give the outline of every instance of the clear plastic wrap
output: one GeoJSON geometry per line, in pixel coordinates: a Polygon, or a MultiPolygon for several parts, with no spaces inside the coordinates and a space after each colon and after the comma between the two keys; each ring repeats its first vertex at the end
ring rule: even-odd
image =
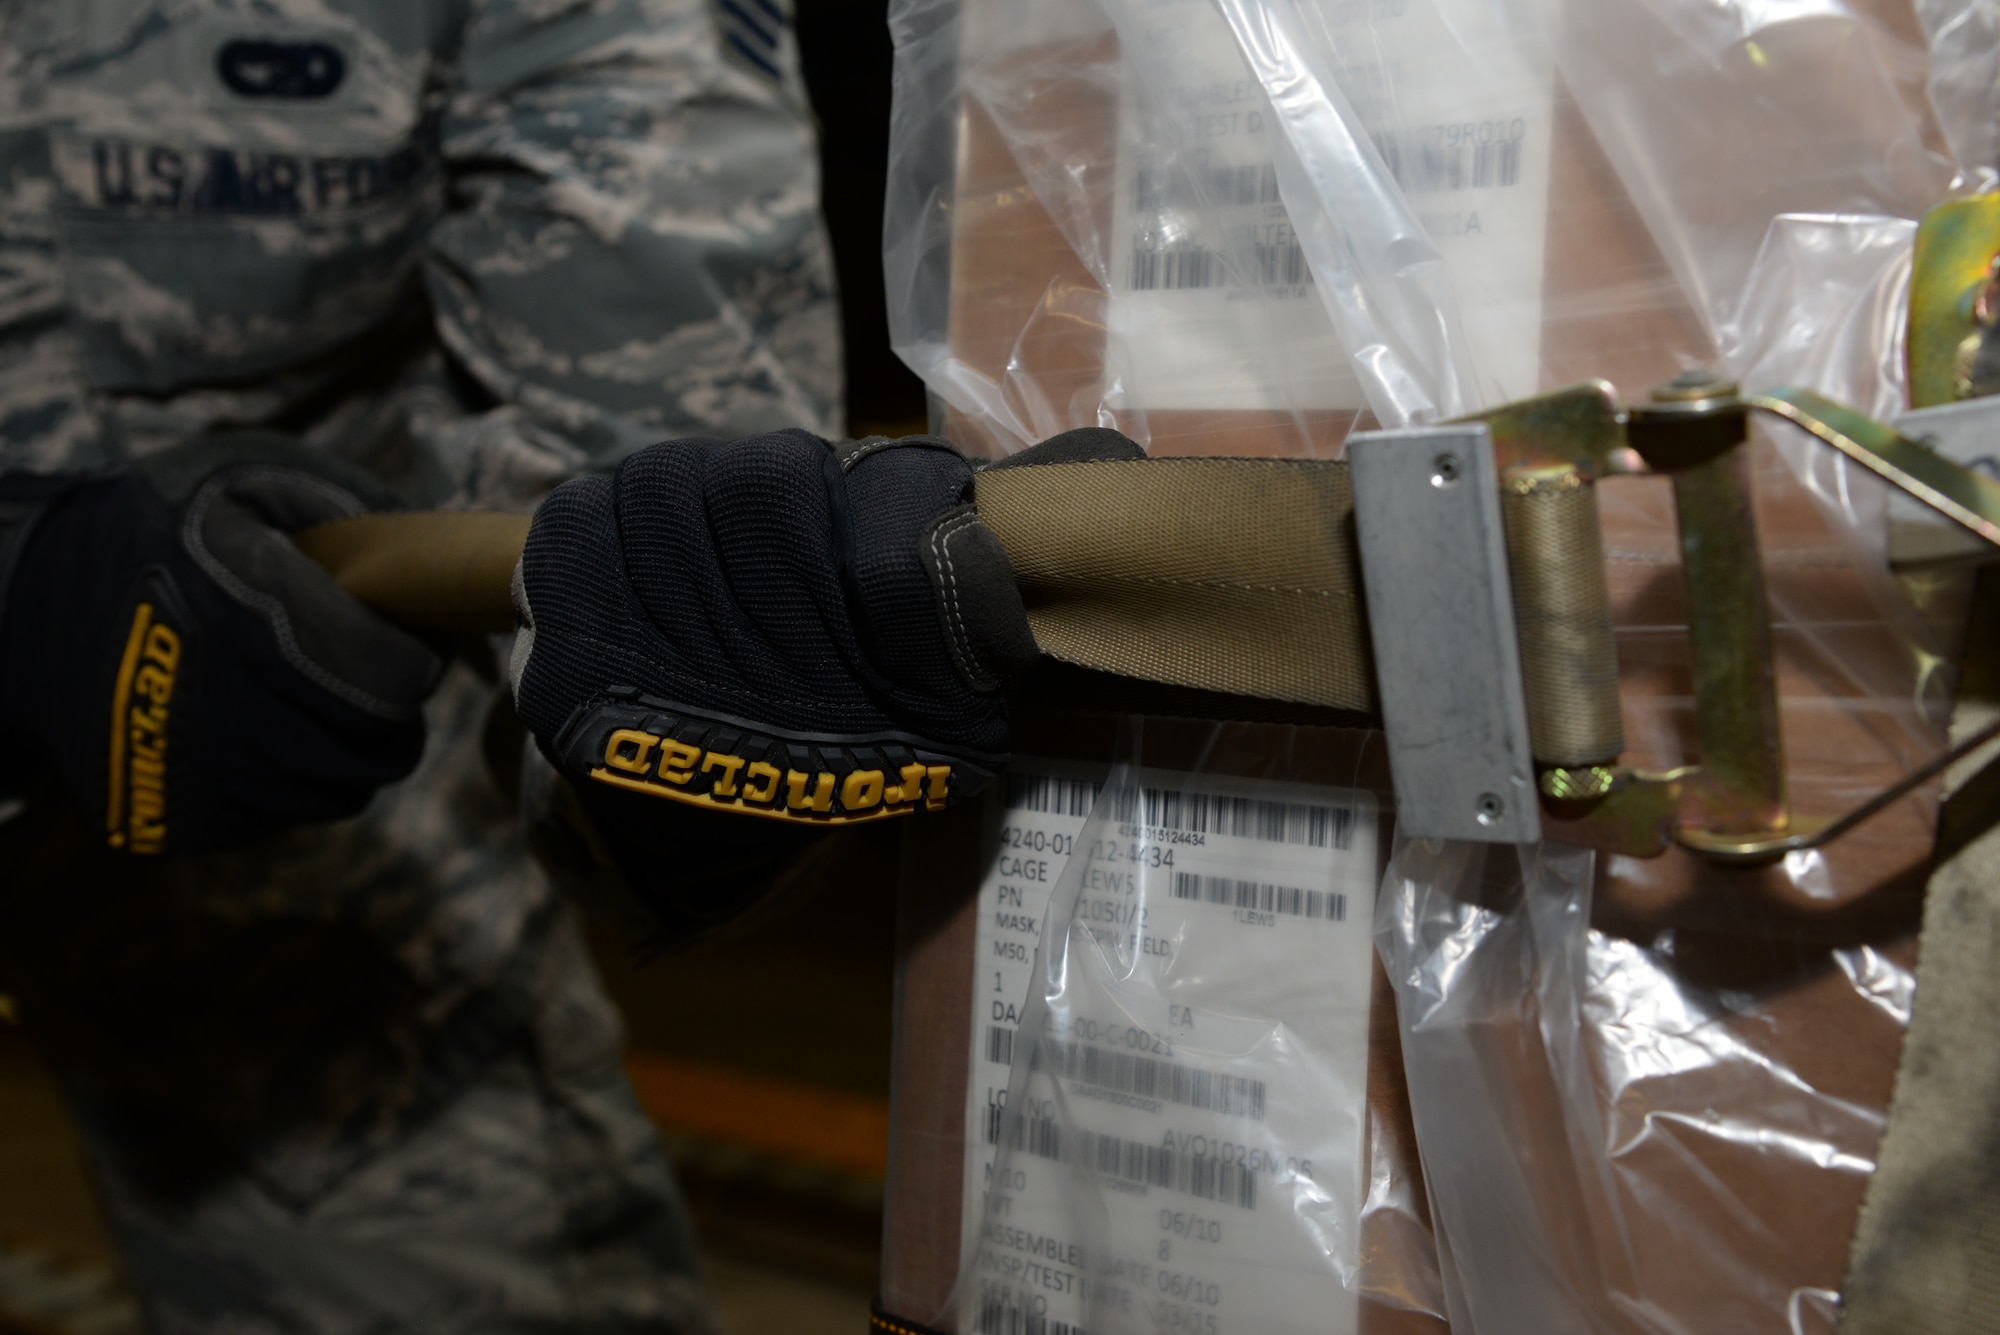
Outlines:
{"type": "MultiPolygon", "coordinates": [[[[1332,449],[1359,409],[1391,424],[1465,410],[1595,374],[1639,390],[1695,361],[1804,378],[1813,367],[1772,364],[1768,325],[1744,316],[1774,219],[1810,215],[1836,230],[1912,221],[1947,192],[1991,177],[1993,17],[1970,0],[1695,3],[1691,0],[1087,0],[1083,3],[899,0],[890,13],[899,58],[884,252],[897,350],[983,445],[1011,450],[1071,426],[1115,423],[1145,443],[1163,412],[1167,447],[1186,430],[1178,414],[1255,409],[1293,419],[1256,442],[1296,453],[1332,449]],[[1331,438],[1316,414],[1344,413],[1331,438]]],[[[1819,386],[1868,403],[1901,377],[1890,365],[1887,379],[1819,386]]],[[[1885,355],[1899,338],[1886,306],[1870,322],[1865,341],[1885,355]]],[[[1883,269],[1844,272],[1850,291],[1883,269]]]]}
{"type": "Polygon", "coordinates": [[[1738,904],[1649,924],[1629,906],[1594,904],[1591,854],[1548,845],[1536,851],[1404,841],[1395,849],[1377,918],[1377,942],[1396,987],[1412,1102],[1439,1232],[1452,1240],[1452,1319],[1466,1329],[1551,1332],[1833,1331],[1844,1250],[1882,1131],[1893,1052],[1909,1020],[1913,983],[1902,933],[1862,912],[1813,920],[1775,907],[1747,885],[1738,904]]]}
{"type": "Polygon", "coordinates": [[[1983,0],[1916,0],[1915,8],[1929,43],[1928,80],[1929,98],[1960,174],[1957,185],[1967,192],[1987,192],[2000,182],[2000,12],[1983,0]]]}
{"type": "Polygon", "coordinates": [[[885,253],[897,349],[973,433],[1012,449],[1069,426],[1108,423],[1159,444],[1202,431],[1202,417],[1219,409],[1259,416],[1265,452],[1331,451],[1362,408],[1391,423],[1437,418],[1534,389],[1534,351],[1516,336],[1539,308],[1552,89],[1548,45],[1533,6],[1494,0],[1437,9],[1424,0],[1371,4],[1108,1],[1100,5],[947,5],[918,0],[893,9],[900,63],[885,253]]]}
{"type": "MultiPolygon", "coordinates": [[[[1001,454],[1076,425],[1114,425],[1158,453],[1333,455],[1356,426],[1426,420],[1596,376],[1635,396],[1692,364],[1718,366],[1750,388],[1804,385],[1883,417],[1902,406],[1905,296],[1916,219],[1950,193],[1993,184],[1996,20],[1967,0],[966,0],[897,0],[898,90],[886,246],[894,337],[968,449],[1001,454]]],[[[1438,1228],[1435,1281],[1464,1330],[1829,1330],[1850,1226],[1873,1157],[1903,1027],[1936,789],[1927,786],[1831,846],[1757,870],[1722,870],[1678,850],[1656,859],[1400,844],[1383,887],[1376,942],[1395,986],[1409,1086],[1438,1228]]],[[[1759,436],[1755,474],[1792,803],[1801,817],[1832,817],[1855,806],[1940,749],[1956,630],[1918,605],[1886,564],[1884,484],[1787,427],[1759,436]]],[[[1656,769],[1698,760],[1673,494],[1664,478],[1600,484],[1630,764],[1656,769]]],[[[1059,1015],[1081,986],[1109,1007],[1132,976],[1115,954],[1073,950],[1070,924],[1047,914],[1042,959],[1069,965],[1023,1000],[1059,1015]]],[[[1101,1175],[1077,1171],[1063,1207],[1098,1256],[1127,1245],[1101,1175]]],[[[1352,1293],[1372,1292],[1332,1206],[1296,1222],[1352,1293]]],[[[1087,1331],[1178,1329],[1147,1314],[1092,1310],[1087,1331]]],[[[960,1294],[976,1291],[981,1257],[968,1244],[960,1294]]],[[[1018,1059],[1016,1085],[1051,1082],[1018,1059]]]]}

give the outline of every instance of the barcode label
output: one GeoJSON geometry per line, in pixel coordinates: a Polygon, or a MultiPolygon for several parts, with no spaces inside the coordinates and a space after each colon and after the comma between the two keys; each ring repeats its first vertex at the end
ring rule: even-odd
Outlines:
{"type": "Polygon", "coordinates": [[[1524,134],[1517,121],[1514,127],[1503,127],[1498,135],[1483,140],[1470,138],[1453,142],[1434,129],[1421,132],[1417,146],[1406,149],[1402,136],[1388,130],[1370,135],[1387,168],[1400,186],[1412,193],[1428,193],[1497,187],[1511,187],[1519,184],[1521,163],[1521,139],[1504,137],[1507,133],[1524,134]]]}
{"type": "Polygon", "coordinates": [[[1117,1093],[1160,1100],[1198,1109],[1262,1121],[1265,1115],[1266,1082],[1073,1041],[1046,1038],[1037,1057],[1038,1065],[1044,1058],[1051,1069],[1065,1079],[1117,1093]]]}
{"type": "Polygon", "coordinates": [[[1061,1161],[1066,1140],[1074,1145],[1077,1161],[1103,1177],[1255,1209],[1257,1172],[1241,1163],[1083,1129],[1067,1131],[1053,1119],[1030,1117],[1003,1119],[1014,1148],[1044,1159],[1061,1161]]]}
{"type": "MultiPolygon", "coordinates": [[[[1129,284],[1136,291],[1193,290],[1231,286],[1237,280],[1218,253],[1198,243],[1184,243],[1164,249],[1134,249],[1129,284]]],[[[1257,281],[1266,286],[1294,286],[1314,281],[1301,247],[1295,242],[1253,245],[1250,254],[1257,281]]]]}
{"type": "MultiPolygon", "coordinates": [[[[1213,833],[1273,842],[1348,850],[1352,845],[1355,814],[1352,808],[1150,788],[1126,789],[1114,794],[1112,818],[1120,822],[1192,832],[1213,833]]],[[[1010,809],[1087,817],[1104,787],[1100,782],[1018,774],[1008,779],[1007,802],[1010,809]]]]}
{"type": "MultiPolygon", "coordinates": [[[[1265,1115],[1266,1082],[1069,1040],[1047,1038],[1032,1059],[1035,1069],[1047,1069],[1067,1080],[1112,1092],[1262,1121],[1265,1115]]],[[[1016,1029],[994,1024],[988,1028],[987,1060],[1004,1065],[1012,1065],[1016,1029]]],[[[989,1116],[988,1143],[998,1142],[998,1118],[989,1116]]]]}
{"type": "Polygon", "coordinates": [[[979,1335],[1085,1335],[1084,1326],[1051,1319],[1045,1315],[1025,1310],[1011,1293],[982,1284],[975,1328],[979,1335]]]}
{"type": "Polygon", "coordinates": [[[1338,922],[1346,921],[1346,895],[1340,892],[1313,890],[1270,883],[1176,872],[1172,892],[1175,898],[1257,911],[1338,922]]]}

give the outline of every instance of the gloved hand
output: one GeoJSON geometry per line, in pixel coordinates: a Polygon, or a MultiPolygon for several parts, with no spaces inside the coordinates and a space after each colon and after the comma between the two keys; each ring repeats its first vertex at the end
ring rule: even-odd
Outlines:
{"type": "MultiPolygon", "coordinates": [[[[661,443],[627,458],[612,476],[577,479],[557,489],[537,512],[514,583],[520,630],[511,669],[519,714],[572,787],[630,888],[669,926],[700,925],[735,911],[717,882],[739,883],[832,828],[951,804],[978,791],[1008,758],[1007,680],[1037,655],[1006,555],[973,508],[973,464],[934,437],[831,443],[794,429],[734,442],[697,439],[661,443]]],[[[1138,455],[1138,447],[1109,431],[1084,431],[1038,447],[1038,457],[1138,455]]]]}
{"type": "Polygon", "coordinates": [[[149,480],[131,473],[45,477],[0,474],[0,756],[18,783],[27,771],[51,769],[88,818],[104,820],[108,844],[132,853],[190,852],[235,847],[287,827],[355,814],[377,788],[410,772],[423,748],[422,703],[441,675],[442,663],[423,643],[362,607],[295,549],[285,534],[369,508],[352,492],[311,472],[254,463],[226,467],[206,477],[178,513],[149,480]]]}

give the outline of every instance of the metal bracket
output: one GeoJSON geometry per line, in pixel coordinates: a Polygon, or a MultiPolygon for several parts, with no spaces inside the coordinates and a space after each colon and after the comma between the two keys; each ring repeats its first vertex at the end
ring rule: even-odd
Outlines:
{"type": "Polygon", "coordinates": [[[1987,544],[2000,546],[2000,483],[1888,427],[1807,390],[1784,389],[1748,396],[1708,373],[1693,372],[1655,391],[1652,403],[1622,408],[1609,384],[1594,382],[1498,408],[1479,417],[1492,428],[1496,462],[1503,479],[1568,473],[1586,479],[1664,473],[1674,480],[1688,600],[1701,764],[1661,775],[1634,771],[1607,762],[1579,768],[1542,762],[1538,780],[1554,838],[1644,857],[1662,852],[1670,839],[1718,861],[1757,862],[1824,843],[1851,829],[1942,768],[1957,752],[1937,758],[1839,819],[1807,829],[1793,819],[1788,808],[1771,645],[1745,443],[1753,411],[1780,417],[1848,456],[1987,544]]]}
{"type": "Polygon", "coordinates": [[[1650,404],[1622,406],[1612,386],[1599,380],[1499,407],[1469,420],[1490,428],[1492,481],[1479,490],[1585,493],[1600,479],[1663,473],[1673,478],[1688,599],[1700,765],[1653,774],[1618,765],[1619,735],[1607,616],[1582,587],[1601,565],[1593,511],[1540,548],[1517,541],[1514,601],[1490,561],[1499,518],[1493,505],[1452,507],[1441,492],[1425,495],[1421,452],[1461,448],[1453,427],[1355,437],[1355,490],[1378,673],[1403,819],[1413,833],[1496,839],[1494,828],[1464,820],[1465,784],[1487,791],[1520,768],[1522,704],[1546,828],[1553,838],[1648,857],[1676,842],[1719,861],[1757,862],[1825,843],[1879,812],[1985,736],[1966,741],[1836,820],[1805,829],[1789,812],[1773,655],[1745,441],[1753,412],[1780,417],[1884,478],[1900,492],[1892,512],[1892,558],[1902,561],[1991,556],[2000,548],[2000,479],[1979,470],[2000,456],[2000,398],[1972,399],[2000,380],[2000,194],[1949,200],[1924,218],[1915,245],[1907,346],[1913,412],[1891,428],[1810,391],[1786,388],[1748,396],[1710,373],[1694,371],[1654,391],[1650,404]],[[1517,643],[1532,647],[1526,674],[1512,656],[1517,643]],[[1485,626],[1497,607],[1510,608],[1500,629],[1485,626]],[[1506,673],[1473,680],[1504,656],[1506,673]],[[1457,740],[1440,748],[1440,719],[1457,740]],[[1479,589],[1478,609],[1460,606],[1479,589]]]}
{"type": "MultiPolygon", "coordinates": [[[[1897,432],[1965,468],[2000,483],[2000,397],[1986,397],[1924,408],[1901,415],[1894,423],[1897,432]]],[[[1945,521],[1935,510],[1904,494],[1893,494],[1889,506],[1889,555],[1892,565],[1995,558],[2000,550],[1960,525],[1945,521]]]]}
{"type": "Polygon", "coordinates": [[[1529,843],[1541,837],[1529,732],[1491,433],[1483,423],[1356,434],[1347,443],[1368,619],[1401,831],[1417,837],[1529,843]]]}

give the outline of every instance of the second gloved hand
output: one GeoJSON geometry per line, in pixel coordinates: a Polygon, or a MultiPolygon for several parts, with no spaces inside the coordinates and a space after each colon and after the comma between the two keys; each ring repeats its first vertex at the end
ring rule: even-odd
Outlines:
{"type": "Polygon", "coordinates": [[[351,490],[313,472],[280,464],[240,463],[210,472],[177,510],[148,479],[133,473],[64,477],[0,475],[0,754],[0,785],[51,771],[89,820],[102,820],[108,846],[129,853],[195,852],[236,847],[292,826],[350,816],[417,764],[424,742],[422,706],[443,668],[428,646],[358,604],[292,545],[288,533],[369,509],[351,490]]]}
{"type": "Polygon", "coordinates": [[[1035,647],[1004,553],[971,508],[972,466],[949,445],[929,437],[833,445],[800,430],[736,441],[684,440],[657,445],[626,460],[612,476],[580,479],[560,487],[538,511],[515,582],[522,628],[512,669],[519,711],[550,757],[571,779],[707,810],[826,827],[947,804],[978,789],[1007,758],[1006,678],[1034,659],[1035,647]]]}
{"type": "Polygon", "coordinates": [[[551,761],[571,781],[615,863],[655,914],[673,922],[723,916],[711,885],[783,856],[831,828],[949,805],[979,790],[1007,759],[1009,726],[1004,683],[1036,657],[1035,643],[1003,549],[976,516],[971,463],[934,437],[832,444],[800,430],[730,442],[699,439],[658,444],[627,459],[612,476],[580,479],[560,487],[538,511],[515,582],[521,627],[512,668],[518,711],[551,761]]]}

